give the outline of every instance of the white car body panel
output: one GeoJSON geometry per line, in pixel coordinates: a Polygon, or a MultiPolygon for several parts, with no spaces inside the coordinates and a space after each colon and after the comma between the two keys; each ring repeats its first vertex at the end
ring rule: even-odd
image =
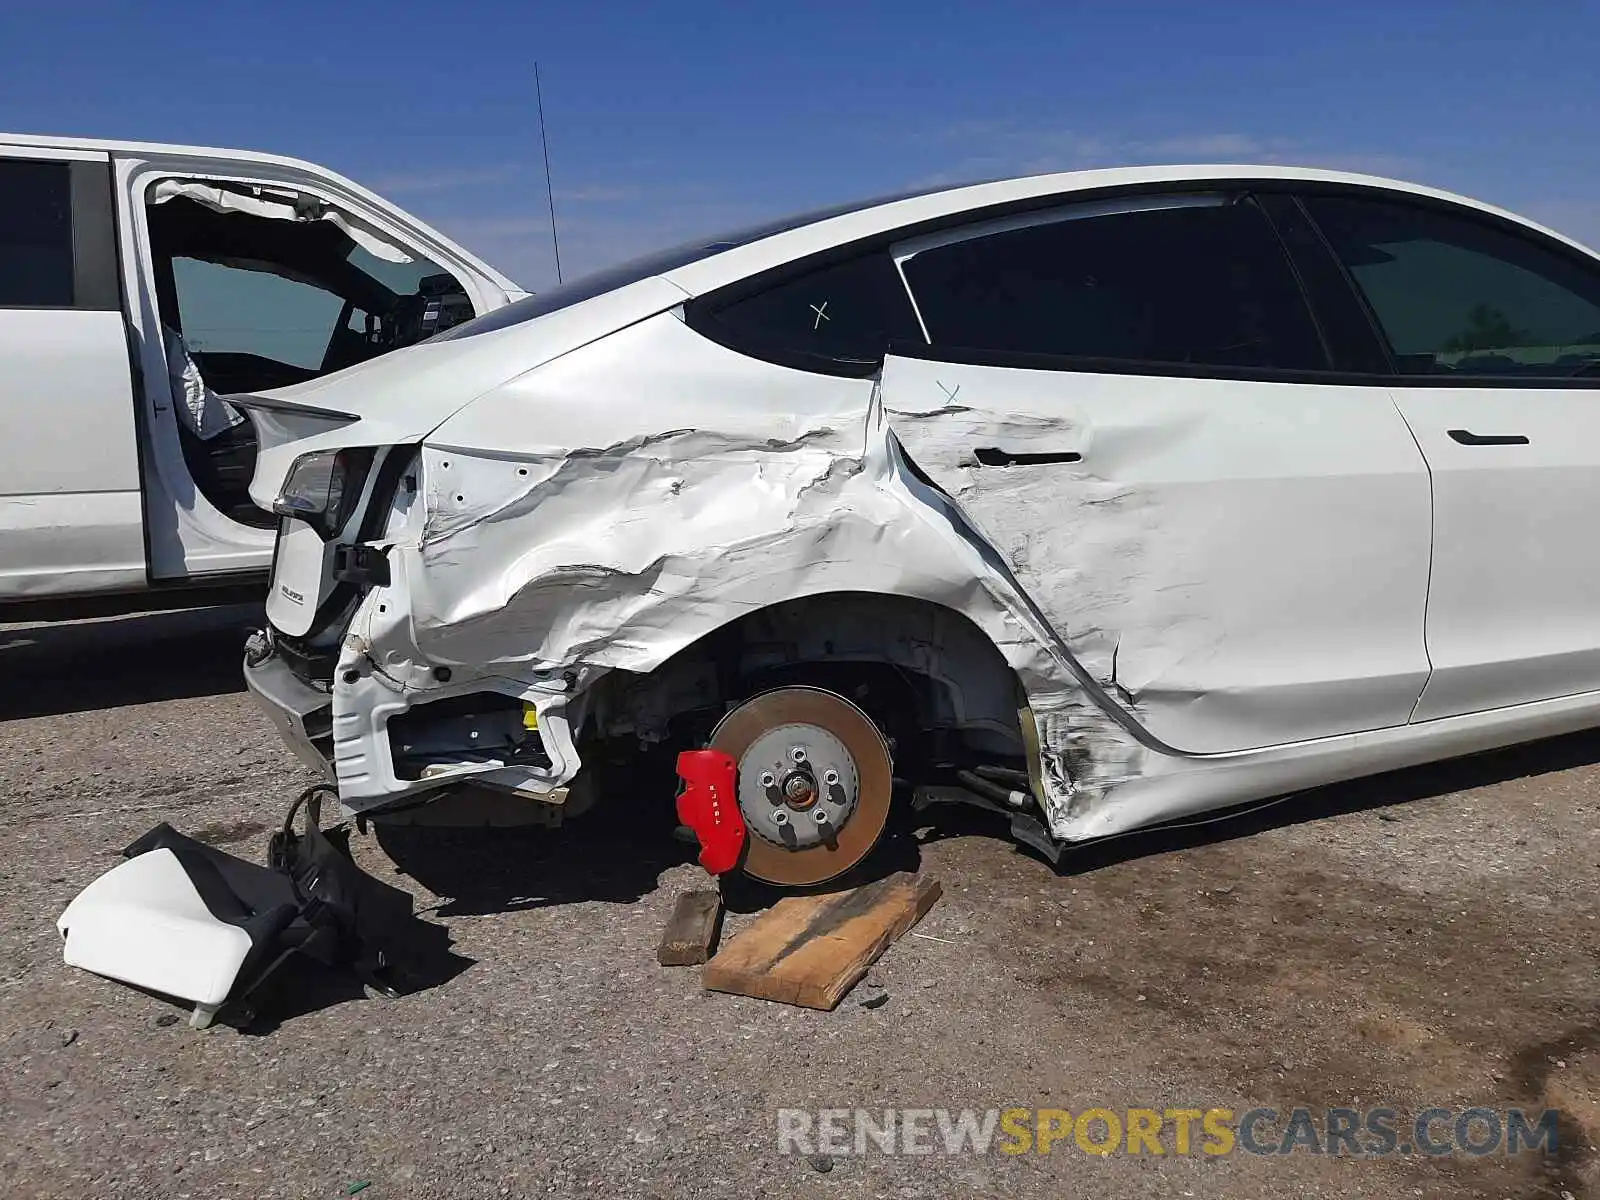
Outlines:
{"type": "MultiPolygon", "coordinates": [[[[293,387],[277,389],[267,395],[288,415],[289,425],[262,430],[261,450],[251,494],[257,504],[270,509],[296,456],[325,447],[384,445],[420,441],[449,417],[497,387],[591,341],[684,302],[685,293],[660,279],[648,279],[557,312],[536,322],[456,340],[435,339],[293,387]],[[317,409],[360,419],[354,428],[345,420],[317,420],[317,409]],[[302,424],[294,423],[293,409],[306,409],[302,424]]],[[[253,407],[249,396],[237,400],[258,417],[274,411],[253,407]]],[[[496,436],[516,437],[514,428],[496,436]]]]}
{"type": "Polygon", "coordinates": [[[0,309],[0,364],[29,362],[31,370],[0,370],[0,410],[8,436],[0,437],[0,596],[27,598],[59,591],[96,591],[138,586],[145,581],[144,522],[128,348],[121,313],[103,311],[0,309]]]}
{"type": "Polygon", "coordinates": [[[241,524],[218,511],[195,486],[184,463],[151,267],[145,197],[158,180],[204,180],[266,185],[317,197],[455,275],[481,315],[525,294],[514,282],[434,229],[370,191],[314,163],[256,152],[154,143],[0,134],[0,158],[111,162],[124,313],[12,308],[0,312],[0,354],[6,367],[0,382],[0,418],[9,452],[0,449],[0,601],[137,590],[150,584],[263,572],[271,564],[276,530],[241,524]],[[131,374],[130,339],[141,378],[136,389],[131,374]]]}
{"type": "MultiPolygon", "coordinates": [[[[390,444],[394,423],[424,434],[414,496],[396,508],[382,537],[393,578],[368,590],[341,636],[331,693],[332,767],[347,807],[367,810],[465,775],[554,797],[580,767],[574,745],[596,683],[610,672],[650,673],[728,622],[801,597],[866,593],[925,601],[972,624],[1012,671],[1038,729],[1039,804],[1052,835],[1068,841],[1104,836],[1195,811],[1584,727],[1600,719],[1597,687],[1426,719],[1434,613],[1428,606],[1430,544],[1439,536],[1429,475],[1445,464],[1408,389],[1340,383],[1287,383],[1000,369],[889,355],[874,379],[795,370],[727,349],[687,326],[664,285],[690,299],[807,255],[925,221],[1021,200],[1167,182],[1273,179],[1363,185],[1466,205],[1536,230],[1529,222],[1443,192],[1338,172],[1228,166],[1088,172],[975,185],[825,219],[662,272],[638,306],[611,314],[592,301],[522,324],[415,349],[408,360],[462,371],[462,386],[429,394],[398,382],[406,358],[375,365],[367,383],[396,378],[400,419],[357,376],[276,394],[361,418],[343,428],[289,430],[262,457],[252,495],[269,500],[305,449],[390,444]],[[426,701],[488,690],[533,703],[551,766],[464,761],[417,780],[395,775],[385,723],[426,701]],[[972,469],[964,456],[995,443],[1022,452],[1076,450],[1083,463],[1040,486],[1031,466],[972,469]]],[[[1577,503],[1558,478],[1527,475],[1527,504],[1577,503]]],[[[299,590],[319,586],[316,563],[280,561],[280,580],[299,590]]],[[[970,725],[1004,722],[1005,696],[971,697],[970,725]]],[[[1581,569],[1562,575],[1561,618],[1578,613],[1581,569]]],[[[1472,609],[1462,604],[1452,633],[1468,662],[1472,609]]],[[[879,631],[920,653],[920,631],[879,631]]]]}
{"type": "MultiPolygon", "coordinates": [[[[30,598],[60,591],[112,590],[144,583],[145,556],[137,442],[129,403],[107,413],[100,405],[105,394],[128,399],[132,386],[125,333],[117,313],[98,311],[0,308],[0,362],[11,364],[33,359],[34,370],[6,369],[0,377],[0,597],[30,598]]],[[[0,136],[0,157],[71,162],[106,162],[108,155],[102,148],[7,145],[0,136]]]]}
{"type": "Polygon", "coordinates": [[[1387,393],[1375,388],[1011,369],[900,358],[888,356],[881,385],[888,421],[914,461],[967,513],[1081,664],[1113,695],[1138,708],[1144,728],[1171,747],[1204,754],[1406,724],[1429,675],[1422,625],[1428,593],[1430,510],[1428,469],[1387,393]],[[1040,455],[1078,453],[1082,462],[983,466],[973,456],[977,447],[1040,455]]]}
{"type": "Polygon", "coordinates": [[[1600,557],[1590,550],[1600,499],[1600,408],[1593,393],[1568,388],[1397,388],[1394,395],[1433,471],[1435,536],[1426,636],[1434,673],[1419,704],[1417,719],[1454,715],[1600,689],[1600,557]],[[1483,436],[1524,436],[1529,444],[1464,445],[1450,437],[1451,428],[1483,436]]]}

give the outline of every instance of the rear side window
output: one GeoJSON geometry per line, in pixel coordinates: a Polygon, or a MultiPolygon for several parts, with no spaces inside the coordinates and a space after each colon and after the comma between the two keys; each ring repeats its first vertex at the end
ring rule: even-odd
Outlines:
{"type": "Polygon", "coordinates": [[[1223,369],[1324,370],[1329,366],[1317,330],[1281,245],[1262,212],[1251,202],[1233,202],[1205,197],[1111,213],[1089,210],[922,249],[903,259],[902,267],[934,346],[1134,363],[1167,364],[1223,369]]]}
{"type": "Polygon", "coordinates": [[[72,230],[70,169],[67,163],[0,158],[0,307],[70,307],[74,302],[74,262],[72,230]]]}
{"type": "Polygon", "coordinates": [[[1307,198],[1306,205],[1370,307],[1389,344],[1398,370],[1404,375],[1566,377],[1587,373],[1600,358],[1600,272],[1592,265],[1500,226],[1422,206],[1367,199],[1307,198]]]}
{"type": "Polygon", "coordinates": [[[702,331],[734,349],[798,366],[874,367],[881,362],[889,341],[923,339],[903,283],[885,249],[828,264],[763,287],[760,291],[725,300],[705,314],[699,324],[702,331]]]}

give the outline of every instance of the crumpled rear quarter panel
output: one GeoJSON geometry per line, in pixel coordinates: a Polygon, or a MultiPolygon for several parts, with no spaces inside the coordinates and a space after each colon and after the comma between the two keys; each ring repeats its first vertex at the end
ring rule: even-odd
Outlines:
{"type": "Polygon", "coordinates": [[[397,545],[412,602],[410,636],[425,659],[526,679],[564,665],[648,672],[708,632],[746,613],[784,600],[834,591],[890,593],[935,602],[968,616],[994,642],[1018,676],[1039,716],[1050,822],[1060,829],[1073,810],[1136,772],[1148,752],[1088,698],[988,548],[945,499],[908,472],[877,404],[875,380],[831,377],[782,368],[739,355],[700,337],[670,313],[649,319],[533,370],[467,407],[435,432],[421,451],[423,516],[416,539],[397,545]]]}

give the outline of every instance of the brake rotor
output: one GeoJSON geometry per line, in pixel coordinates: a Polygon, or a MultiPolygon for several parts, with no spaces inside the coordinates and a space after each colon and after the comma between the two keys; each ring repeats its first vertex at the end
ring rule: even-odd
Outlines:
{"type": "Polygon", "coordinates": [[[887,743],[875,724],[850,701],[832,692],[812,687],[785,687],[754,697],[727,714],[714,730],[709,748],[729,754],[738,765],[738,803],[749,833],[742,869],[753,877],[776,885],[809,886],[830,880],[859,863],[877,843],[887,820],[892,791],[892,765],[887,743]]]}

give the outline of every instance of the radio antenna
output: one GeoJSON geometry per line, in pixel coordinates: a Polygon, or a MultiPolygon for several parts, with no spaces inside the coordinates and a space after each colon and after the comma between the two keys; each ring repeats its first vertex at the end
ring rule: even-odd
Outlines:
{"type": "Polygon", "coordinates": [[[558,284],[563,283],[556,219],[553,196],[553,185],[551,181],[549,152],[543,106],[538,63],[534,61],[534,69],[537,104],[546,180],[554,261],[558,284]]]}

